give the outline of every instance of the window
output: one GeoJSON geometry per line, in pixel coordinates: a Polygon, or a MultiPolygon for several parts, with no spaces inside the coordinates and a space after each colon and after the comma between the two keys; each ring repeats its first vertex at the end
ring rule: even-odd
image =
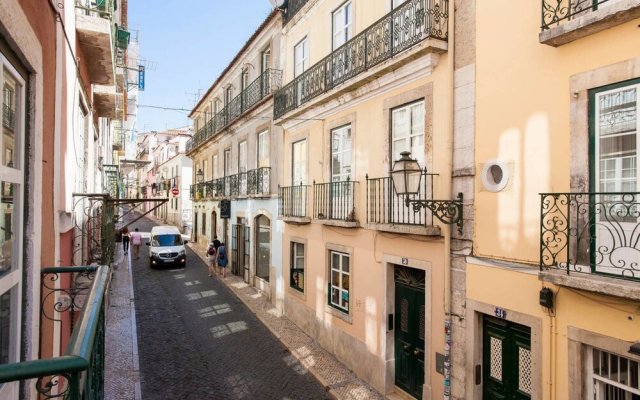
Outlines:
{"type": "Polygon", "coordinates": [[[218,156],[217,154],[212,156],[212,177],[213,179],[217,179],[219,177],[218,162],[218,156]]]}
{"type": "Polygon", "coordinates": [[[391,135],[392,143],[392,162],[398,160],[402,151],[411,151],[412,157],[417,160],[421,167],[425,167],[424,131],[425,129],[425,104],[423,100],[415,103],[397,108],[392,110],[392,131],[391,135]]]}
{"type": "Polygon", "coordinates": [[[351,126],[350,125],[332,130],[331,135],[331,181],[333,182],[348,181],[351,177],[351,126]]]}
{"type": "Polygon", "coordinates": [[[299,43],[295,45],[294,50],[294,77],[296,77],[303,73],[308,67],[309,60],[308,57],[309,50],[307,37],[304,37],[299,43]]]}
{"type": "Polygon", "coordinates": [[[349,311],[349,292],[350,258],[349,254],[347,254],[335,251],[330,251],[330,282],[329,287],[330,291],[329,296],[329,305],[347,312],[349,311]]]}
{"type": "Polygon", "coordinates": [[[233,98],[233,87],[230,85],[226,88],[225,93],[225,107],[230,103],[233,98]]]}
{"type": "MultiPolygon", "coordinates": [[[[23,80],[15,69],[0,52],[0,86],[2,90],[2,119],[0,141],[0,287],[0,364],[17,362],[20,354],[21,293],[23,285],[22,257],[23,251],[23,208],[24,200],[22,195],[24,187],[23,147],[25,110],[25,85],[23,80]]],[[[7,395],[16,388],[15,384],[4,384],[0,389],[0,397],[7,395]]]]}
{"type": "Polygon", "coordinates": [[[351,0],[349,0],[333,12],[332,18],[333,46],[333,51],[349,40],[352,36],[352,5],[351,0]]]}
{"type": "Polygon", "coordinates": [[[305,246],[303,243],[291,242],[290,245],[290,287],[304,293],[304,272],[305,260],[305,246]]]}
{"type": "Polygon", "coordinates": [[[303,185],[307,184],[307,149],[306,140],[302,140],[297,142],[293,143],[292,160],[292,185],[303,185]]]}
{"type": "Polygon", "coordinates": [[[203,173],[203,181],[205,182],[209,180],[208,164],[208,160],[204,159],[206,160],[203,160],[203,165],[202,169],[203,173]]]}
{"type": "Polygon", "coordinates": [[[238,172],[241,173],[247,172],[247,142],[245,141],[241,141],[238,146],[238,172]]]}
{"type": "Polygon", "coordinates": [[[270,48],[266,48],[268,49],[263,50],[261,54],[261,72],[264,73],[270,68],[271,58],[271,53],[270,48]]]}
{"type": "Polygon", "coordinates": [[[270,219],[264,215],[261,215],[256,218],[256,264],[256,276],[269,282],[270,272],[270,262],[271,234],[270,219]]]}
{"type": "Polygon", "coordinates": [[[640,400],[640,375],[639,362],[627,358],[622,356],[592,347],[587,347],[587,362],[588,380],[587,387],[589,391],[588,398],[592,399],[613,400],[640,400]]]}
{"type": "Polygon", "coordinates": [[[224,161],[223,169],[224,175],[225,177],[231,175],[230,171],[231,165],[231,149],[225,149],[224,152],[224,156],[223,163],[224,161]]]}
{"type": "Polygon", "coordinates": [[[259,132],[257,139],[257,161],[258,159],[257,168],[269,167],[270,162],[269,157],[269,131],[259,132]]]}
{"type": "Polygon", "coordinates": [[[248,68],[244,68],[241,73],[241,90],[243,91],[248,87],[249,83],[249,72],[248,68]]]}

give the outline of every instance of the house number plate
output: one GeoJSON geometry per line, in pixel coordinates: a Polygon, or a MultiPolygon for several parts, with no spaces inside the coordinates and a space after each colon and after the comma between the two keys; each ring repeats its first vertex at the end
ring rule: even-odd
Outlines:
{"type": "Polygon", "coordinates": [[[495,309],[494,313],[497,318],[504,319],[506,318],[507,314],[506,310],[505,310],[501,308],[495,308],[495,309]]]}

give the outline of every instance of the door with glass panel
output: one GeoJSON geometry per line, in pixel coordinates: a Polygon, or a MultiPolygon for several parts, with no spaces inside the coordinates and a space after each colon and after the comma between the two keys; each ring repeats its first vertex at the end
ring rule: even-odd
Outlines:
{"type": "Polygon", "coordinates": [[[257,139],[257,165],[258,169],[256,172],[256,191],[261,194],[265,193],[269,193],[270,183],[270,172],[269,168],[270,166],[269,135],[269,131],[263,131],[258,134],[257,139]]]}
{"type": "Polygon", "coordinates": [[[331,131],[331,181],[328,189],[329,213],[328,219],[334,219],[355,221],[354,198],[354,192],[352,186],[352,143],[351,126],[347,125],[331,131]]]}
{"type": "Polygon", "coordinates": [[[640,101],[640,79],[635,82],[615,85],[592,91],[590,97],[591,115],[590,126],[591,134],[592,166],[591,192],[598,192],[589,199],[591,211],[589,227],[593,238],[589,252],[592,273],[619,275],[631,278],[640,278],[640,270],[636,264],[640,253],[640,169],[638,161],[638,146],[640,142],[640,120],[638,116],[638,105],[640,101]]]}
{"type": "Polygon", "coordinates": [[[308,182],[307,171],[307,140],[301,140],[292,144],[292,186],[289,198],[285,200],[285,211],[288,215],[307,216],[307,202],[308,202],[306,186],[308,182]]]}
{"type": "MultiPolygon", "coordinates": [[[[21,337],[20,325],[21,321],[22,287],[23,272],[22,267],[23,207],[24,201],[23,196],[24,180],[23,148],[25,112],[25,85],[23,79],[9,62],[0,52],[0,86],[2,90],[2,119],[0,145],[0,292],[0,364],[19,362],[21,337]]],[[[0,385],[0,398],[18,398],[18,381],[0,385]]]]}
{"type": "MultiPolygon", "coordinates": [[[[308,40],[305,36],[299,43],[294,46],[294,78],[300,76],[308,68],[309,60],[309,49],[308,40]]],[[[304,80],[300,80],[296,85],[296,104],[301,104],[305,97],[306,93],[307,86],[304,80]]]]}

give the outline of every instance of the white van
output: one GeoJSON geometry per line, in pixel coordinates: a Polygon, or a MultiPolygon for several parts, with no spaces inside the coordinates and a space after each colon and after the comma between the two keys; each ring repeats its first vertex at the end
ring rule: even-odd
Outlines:
{"type": "Polygon", "coordinates": [[[186,266],[186,258],[185,245],[187,241],[183,239],[181,234],[177,227],[173,226],[157,226],[152,228],[150,238],[146,245],[150,247],[150,259],[149,264],[150,268],[164,266],[175,265],[186,266]]]}

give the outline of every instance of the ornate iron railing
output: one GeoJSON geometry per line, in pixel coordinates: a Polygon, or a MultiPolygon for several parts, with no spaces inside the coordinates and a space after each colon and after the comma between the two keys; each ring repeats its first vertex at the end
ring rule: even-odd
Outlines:
{"type": "Polygon", "coordinates": [[[248,171],[247,175],[248,183],[248,195],[265,195],[270,194],[270,167],[260,167],[262,168],[255,169],[248,171]]]}
{"type": "Polygon", "coordinates": [[[5,104],[3,104],[2,117],[2,123],[5,128],[13,130],[15,125],[15,116],[14,112],[9,105],[5,104]]]}
{"type": "Polygon", "coordinates": [[[308,217],[308,190],[309,186],[300,184],[300,185],[285,187],[279,187],[278,191],[279,199],[279,216],[285,217],[306,218],[308,217]]]}
{"type": "Polygon", "coordinates": [[[257,78],[235,97],[221,110],[204,122],[204,126],[197,130],[193,137],[187,143],[186,151],[190,151],[218,133],[228,125],[234,121],[259,102],[273,93],[281,85],[282,71],[273,69],[268,69],[257,78]]]}
{"type": "Polygon", "coordinates": [[[317,183],[313,182],[314,200],[313,202],[314,206],[314,219],[323,220],[339,220],[349,222],[357,222],[355,206],[356,202],[356,186],[358,182],[349,180],[344,181],[325,183],[317,183]]]}
{"type": "Polygon", "coordinates": [[[190,195],[192,200],[217,199],[226,197],[247,196],[256,196],[265,195],[270,193],[270,167],[263,167],[241,173],[219,178],[193,185],[190,188],[190,195]]]}
{"type": "Polygon", "coordinates": [[[43,359],[0,365],[0,383],[3,383],[35,379],[35,389],[41,398],[54,398],[75,400],[86,399],[104,399],[105,318],[110,274],[109,268],[105,266],[97,267],[67,267],[47,268],[42,271],[43,290],[41,319],[53,321],[67,320],[71,322],[72,334],[64,356],[47,359],[43,359]],[[60,288],[54,283],[59,280],[62,273],[72,275],[72,286],[68,288],[60,288]],[[53,310],[44,310],[48,304],[52,304],[53,310]],[[75,320],[78,311],[80,314],[76,324],[75,320]]]}
{"type": "Polygon", "coordinates": [[[288,0],[287,5],[284,12],[283,23],[285,26],[297,13],[297,12],[301,10],[308,1],[309,0],[288,0]]]}
{"type": "Polygon", "coordinates": [[[640,192],[614,192],[610,193],[541,193],[540,271],[548,269],[559,269],[570,273],[588,273],[606,275],[624,279],[640,279],[640,192]]]}
{"type": "Polygon", "coordinates": [[[600,5],[610,0],[542,0],[542,20],[541,29],[546,30],[589,12],[597,10],[600,5]]]}
{"type": "Polygon", "coordinates": [[[409,0],[399,6],[301,74],[274,94],[274,117],[278,118],[351,78],[369,69],[428,38],[448,41],[448,0],[409,0]]]}

